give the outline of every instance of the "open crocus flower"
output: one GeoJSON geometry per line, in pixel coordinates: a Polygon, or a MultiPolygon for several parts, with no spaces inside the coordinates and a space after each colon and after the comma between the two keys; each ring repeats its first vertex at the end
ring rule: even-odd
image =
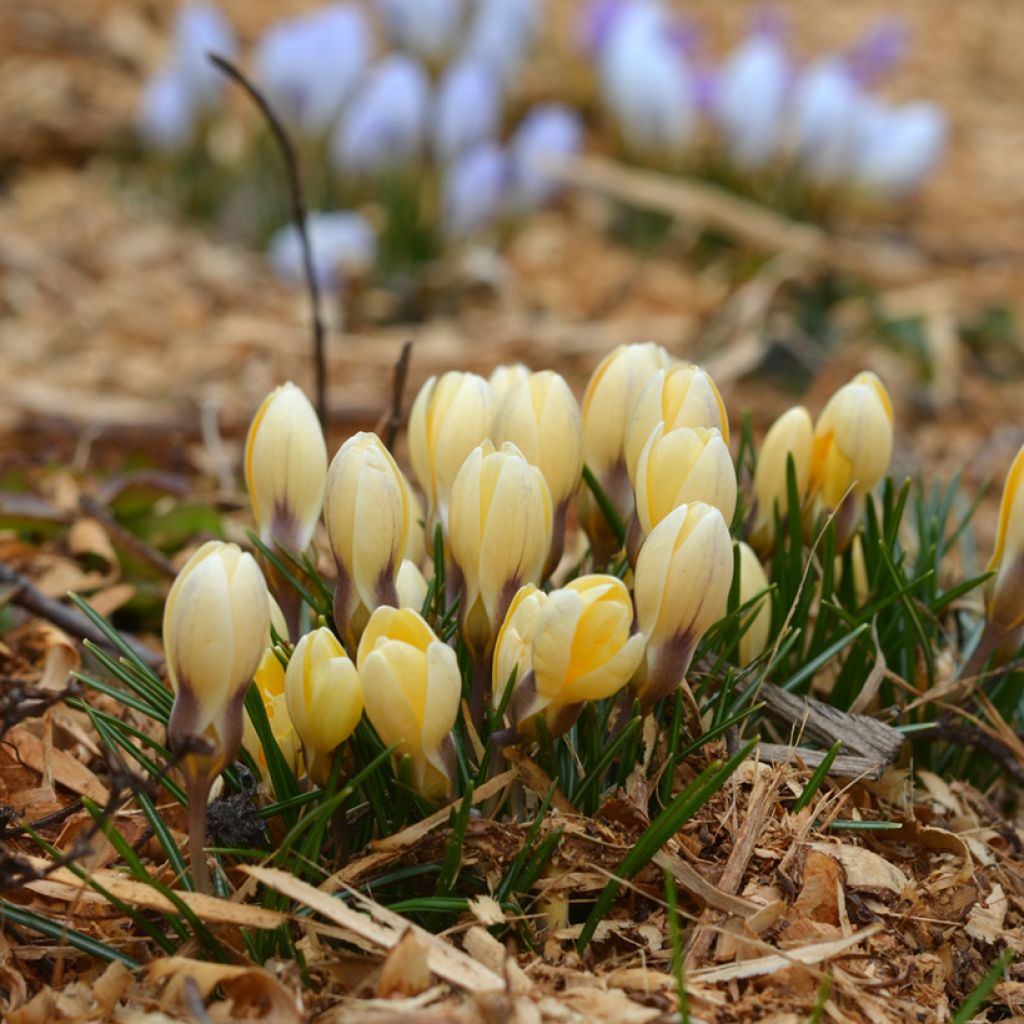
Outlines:
{"type": "MultiPolygon", "coordinates": [[[[607,355],[594,370],[584,394],[582,412],[585,461],[621,518],[626,521],[633,509],[633,497],[626,465],[625,442],[627,427],[638,396],[654,372],[671,366],[672,358],[664,348],[653,343],[620,346],[607,355]]],[[[620,547],[602,512],[588,490],[580,491],[578,513],[580,521],[591,542],[597,565],[604,565],[620,547]]]]}
{"type": "Polygon", "coordinates": [[[371,33],[363,13],[352,4],[334,3],[321,9],[274,23],[258,45],[254,57],[257,76],[273,108],[286,125],[305,137],[322,137],[330,127],[342,106],[364,74],[372,51],[371,33]]]}
{"type": "Polygon", "coordinates": [[[873,372],[867,371],[858,374],[832,395],[815,424],[811,468],[811,489],[825,509],[836,512],[837,547],[842,551],[852,539],[866,495],[881,481],[889,467],[893,444],[893,411],[889,396],[883,384],[873,372]]]}
{"type": "Polygon", "coordinates": [[[198,891],[209,892],[209,877],[204,853],[205,815],[210,788],[217,776],[236,757],[243,733],[243,704],[247,688],[265,653],[270,624],[270,599],[262,573],[253,558],[234,545],[211,540],[195,552],[176,577],[164,605],[163,634],[169,680],[175,698],[167,727],[168,748],[180,761],[187,791],[193,876],[198,891]]]}
{"type": "Polygon", "coordinates": [[[533,736],[536,716],[543,713],[549,733],[557,737],[573,725],[585,702],[604,699],[618,693],[634,675],[644,656],[645,637],[632,631],[633,609],[629,591],[617,577],[597,574],[578,578],[539,601],[533,592],[522,590],[508,616],[499,645],[507,644],[513,649],[495,657],[503,672],[513,657],[520,668],[524,667],[520,646],[527,635],[530,639],[529,668],[515,687],[508,709],[518,735],[533,736]]]}
{"type": "Polygon", "coordinates": [[[646,672],[638,680],[638,694],[645,710],[649,710],[657,701],[672,694],[683,683],[696,646],[706,631],[726,613],[734,566],[732,541],[721,511],[700,501],[677,507],[653,529],[642,546],[637,560],[634,589],[638,628],[647,638],[646,672]]]}
{"type": "Polygon", "coordinates": [[[395,759],[410,758],[413,786],[428,799],[439,801],[451,795],[455,776],[455,752],[450,734],[460,707],[461,677],[454,649],[443,643],[415,610],[380,607],[372,614],[360,642],[357,660],[367,716],[385,745],[397,744],[395,759]]]}
{"type": "Polygon", "coordinates": [[[447,531],[449,494],[455,477],[469,453],[489,435],[493,413],[493,394],[487,380],[475,374],[450,371],[439,377],[431,377],[421,388],[410,411],[408,429],[410,457],[415,474],[428,502],[426,529],[428,549],[432,549],[435,524],[440,523],[443,531],[447,531]]]}
{"type": "Polygon", "coordinates": [[[497,451],[488,440],[471,452],[459,472],[452,487],[449,524],[449,550],[458,572],[455,582],[460,587],[459,610],[459,630],[477,666],[471,703],[476,722],[481,725],[490,677],[488,665],[495,638],[512,599],[523,583],[539,584],[552,539],[552,507],[549,489],[539,469],[530,465],[517,448],[508,442],[497,451]]]}
{"type": "Polygon", "coordinates": [[[351,651],[356,649],[362,629],[373,610],[382,604],[397,606],[396,580],[406,551],[411,525],[411,507],[406,482],[392,456],[374,433],[359,432],[344,443],[332,461],[328,475],[324,513],[328,534],[338,573],[334,599],[334,614],[336,627],[351,651]]]}
{"type": "Polygon", "coordinates": [[[328,782],[334,752],[354,731],[362,714],[363,700],[362,689],[355,665],[345,652],[341,644],[329,629],[322,627],[306,635],[298,642],[290,659],[285,677],[285,694],[289,713],[302,746],[307,774],[314,783],[322,786],[328,782]]]}
{"type": "Polygon", "coordinates": [[[795,472],[797,496],[801,505],[806,497],[810,483],[813,439],[813,424],[809,413],[802,405],[790,409],[775,421],[765,435],[757,459],[753,481],[754,503],[752,524],[750,530],[750,543],[758,551],[767,555],[773,550],[776,541],[775,532],[776,514],[782,523],[791,514],[800,516],[801,508],[789,509],[788,464],[792,457],[795,472]]]}

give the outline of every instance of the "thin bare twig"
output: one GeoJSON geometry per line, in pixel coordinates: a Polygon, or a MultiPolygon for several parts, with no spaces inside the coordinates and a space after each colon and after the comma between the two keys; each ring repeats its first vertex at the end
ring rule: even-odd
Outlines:
{"type": "MultiPolygon", "coordinates": [[[[11,598],[12,602],[32,613],[52,623],[67,633],[80,639],[90,641],[108,650],[113,649],[109,639],[81,613],[43,594],[25,577],[4,563],[0,561],[0,584],[15,587],[14,593],[11,598]]],[[[162,664],[164,659],[126,634],[121,636],[137,656],[148,665],[155,666],[162,664]]]]}
{"type": "Polygon", "coordinates": [[[316,277],[307,223],[308,212],[297,154],[288,134],[265,97],[250,79],[234,64],[222,55],[208,53],[207,57],[218,69],[241,85],[257,105],[272,131],[280,149],[286,166],[293,219],[300,238],[305,276],[311,303],[314,347],[313,354],[317,412],[322,426],[326,431],[327,423],[326,390],[325,333],[321,310],[320,288],[316,277]]]}
{"type": "Polygon", "coordinates": [[[413,339],[407,339],[403,344],[397,361],[394,366],[392,382],[392,400],[390,410],[382,419],[378,427],[378,432],[381,436],[384,444],[389,450],[393,448],[397,434],[403,423],[403,406],[405,389],[413,343],[413,339]]]}

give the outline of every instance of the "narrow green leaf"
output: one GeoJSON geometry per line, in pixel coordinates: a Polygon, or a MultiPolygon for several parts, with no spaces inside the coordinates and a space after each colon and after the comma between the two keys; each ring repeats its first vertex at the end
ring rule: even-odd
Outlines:
{"type": "Polygon", "coordinates": [[[797,813],[807,806],[817,792],[824,781],[831,766],[843,745],[841,740],[836,740],[818,767],[811,776],[804,788],[792,806],[791,813],[797,813]]]}

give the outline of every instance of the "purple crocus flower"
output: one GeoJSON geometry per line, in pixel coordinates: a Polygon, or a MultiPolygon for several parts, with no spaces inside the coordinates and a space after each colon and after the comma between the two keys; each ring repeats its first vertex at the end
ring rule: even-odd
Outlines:
{"type": "Polygon", "coordinates": [[[215,107],[220,101],[226,82],[223,73],[209,61],[209,54],[214,53],[233,61],[237,51],[236,37],[230,24],[218,8],[208,2],[186,6],[180,10],[175,23],[172,62],[190,88],[196,110],[205,110],[215,107]]]}
{"type": "Polygon", "coordinates": [[[910,32],[905,22],[900,17],[889,17],[876,22],[868,31],[863,38],[852,47],[846,56],[846,62],[853,77],[863,86],[871,86],[889,72],[900,62],[907,48],[910,32]]]}
{"type": "Polygon", "coordinates": [[[789,146],[802,174],[816,185],[837,184],[847,178],[852,168],[858,121],[864,96],[845,62],[834,57],[826,57],[814,62],[801,72],[793,88],[789,114],[789,146]]]}
{"type": "Polygon", "coordinates": [[[577,113],[563,104],[548,103],[539,105],[530,110],[517,129],[510,142],[515,206],[518,211],[526,211],[540,206],[551,200],[560,190],[560,183],[544,170],[544,161],[573,156],[581,150],[583,142],[583,125],[577,113]]]}
{"type": "Polygon", "coordinates": [[[341,172],[359,176],[398,170],[414,165],[422,158],[430,111],[430,82],[426,70],[416,59],[396,52],[376,64],[348,104],[333,133],[330,152],[333,166],[341,172]]]}
{"type": "Polygon", "coordinates": [[[886,199],[898,199],[913,191],[937,165],[945,149],[948,133],[948,121],[943,110],[931,102],[916,102],[893,107],[874,100],[863,104],[858,123],[852,174],[853,183],[862,189],[886,199]]]}
{"type": "Polygon", "coordinates": [[[628,6],[615,21],[601,57],[600,68],[603,95],[627,150],[641,156],[666,158],[675,162],[683,157],[692,140],[696,115],[692,75],[685,57],[671,39],[669,20],[660,5],[641,0],[628,6]]]}
{"type": "Polygon", "coordinates": [[[739,168],[749,171],[762,167],[776,155],[780,148],[784,114],[793,71],[777,31],[771,26],[755,31],[739,44],[719,68],[715,86],[714,116],[722,132],[729,157],[739,168]]]}
{"type": "Polygon", "coordinates": [[[502,111],[502,97],[499,83],[488,67],[473,59],[464,59],[450,67],[439,82],[433,113],[433,151],[439,162],[445,163],[470,146],[495,136],[500,126],[502,111]]]}
{"type": "Polygon", "coordinates": [[[269,29],[259,44],[254,58],[258,77],[274,109],[284,122],[306,136],[318,136],[324,134],[365,71],[372,49],[370,31],[362,11],[348,4],[333,4],[310,14],[278,22],[269,29]]]}
{"type": "Polygon", "coordinates": [[[492,69],[507,90],[518,76],[534,43],[541,24],[542,8],[541,0],[476,0],[476,9],[470,23],[464,52],[492,69]]]}
{"type": "Polygon", "coordinates": [[[455,159],[446,170],[442,187],[442,218],[444,234],[450,239],[465,239],[481,231],[499,218],[506,209],[510,179],[510,167],[507,154],[494,142],[485,142],[467,151],[455,159]]]}
{"type": "Polygon", "coordinates": [[[454,50],[461,28],[465,11],[465,0],[377,0],[376,6],[381,16],[388,38],[393,45],[406,50],[431,63],[437,63],[443,60],[454,50]]]}
{"type": "Polygon", "coordinates": [[[136,128],[144,143],[152,148],[169,152],[186,148],[194,140],[196,120],[195,100],[190,86],[179,68],[173,67],[158,72],[146,81],[142,91],[136,119],[136,128]]]}
{"type": "MultiPolygon", "coordinates": [[[[342,285],[345,274],[366,272],[376,261],[377,242],[373,229],[361,215],[352,212],[337,211],[333,212],[312,212],[307,220],[314,271],[321,289],[336,290],[342,285]]],[[[268,261],[274,273],[283,280],[296,284],[305,283],[305,270],[300,239],[295,224],[289,224],[275,233],[268,246],[268,261]]]]}

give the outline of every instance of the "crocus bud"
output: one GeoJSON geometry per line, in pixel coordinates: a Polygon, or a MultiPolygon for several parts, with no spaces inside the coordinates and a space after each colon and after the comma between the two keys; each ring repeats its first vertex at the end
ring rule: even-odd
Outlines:
{"type": "Polygon", "coordinates": [[[450,734],[459,710],[461,695],[461,677],[454,650],[442,642],[416,610],[381,607],[372,614],[360,642],[357,661],[367,716],[385,745],[398,744],[395,758],[410,757],[413,786],[428,799],[439,801],[451,795],[455,774],[455,750],[450,734]]]}
{"type": "Polygon", "coordinates": [[[380,174],[406,172],[417,165],[424,151],[431,87],[427,72],[418,61],[396,52],[378,62],[346,105],[331,139],[330,155],[333,166],[342,173],[365,178],[380,174]]]}
{"type": "Polygon", "coordinates": [[[516,130],[510,142],[513,181],[514,205],[519,212],[528,212],[552,200],[560,191],[562,184],[548,172],[546,164],[574,156],[582,149],[584,130],[578,114],[567,106],[555,103],[545,103],[532,108],[526,115],[516,130]]]}
{"type": "Polygon", "coordinates": [[[845,63],[833,57],[816,61],[801,73],[795,84],[791,104],[788,145],[802,175],[816,185],[837,185],[848,177],[853,167],[861,91],[845,63]]]}
{"type": "Polygon", "coordinates": [[[558,564],[563,550],[568,503],[580,485],[583,463],[582,419],[578,403],[564,379],[552,370],[532,373],[511,387],[497,407],[491,435],[497,446],[509,441],[516,446],[530,463],[539,468],[549,488],[554,509],[552,545],[545,564],[546,576],[558,564]]]}
{"type": "Polygon", "coordinates": [[[504,150],[495,143],[485,141],[471,148],[454,158],[445,171],[442,187],[442,224],[445,237],[454,240],[468,238],[492,226],[500,218],[506,207],[510,172],[508,157],[504,150]]]}
{"type": "Polygon", "coordinates": [[[518,78],[540,25],[541,13],[539,0],[478,0],[468,31],[465,46],[466,53],[494,70],[507,89],[518,78]]]}
{"type": "Polygon", "coordinates": [[[776,31],[760,28],[742,42],[724,62],[716,78],[714,114],[723,132],[729,157],[742,170],[754,170],[763,167],[780,149],[782,124],[792,73],[788,58],[776,31]]]}
{"type": "Polygon", "coordinates": [[[530,465],[517,448],[508,442],[498,451],[488,440],[471,452],[456,477],[452,489],[449,516],[449,550],[458,573],[452,583],[460,587],[459,622],[461,635],[480,669],[472,707],[479,716],[488,697],[489,670],[486,666],[497,634],[513,596],[524,583],[539,583],[552,538],[552,508],[550,492],[539,469],[530,465]]]}
{"type": "Polygon", "coordinates": [[[332,461],[328,474],[324,512],[328,535],[338,572],[334,601],[335,625],[350,650],[355,650],[362,630],[372,611],[380,605],[397,605],[396,578],[406,550],[410,524],[410,503],[405,481],[392,456],[374,433],[359,432],[344,443],[332,461]]]}
{"type": "Polygon", "coordinates": [[[792,457],[795,472],[798,498],[801,504],[806,497],[810,482],[813,439],[813,424],[809,413],[802,405],[790,409],[776,420],[765,435],[758,455],[753,478],[754,507],[750,543],[759,552],[767,554],[775,547],[775,514],[783,523],[790,514],[800,515],[800,509],[789,509],[788,472],[788,460],[792,457]]]}
{"type": "Polygon", "coordinates": [[[172,585],[165,606],[162,629],[169,681],[175,697],[167,728],[168,747],[180,761],[188,793],[193,876],[198,890],[208,892],[209,882],[203,847],[205,836],[205,812],[210,787],[218,774],[236,757],[242,737],[244,694],[264,655],[269,634],[270,606],[265,580],[254,559],[234,545],[211,540],[187,561],[172,585]]]}
{"type": "Polygon", "coordinates": [[[532,668],[532,645],[536,622],[549,596],[532,584],[526,584],[517,592],[508,609],[496,640],[492,664],[492,705],[496,711],[503,702],[506,689],[511,681],[514,686],[523,682],[532,668]]]}
{"type": "Polygon", "coordinates": [[[285,692],[289,714],[302,744],[307,773],[312,781],[322,786],[328,781],[333,753],[353,732],[361,716],[363,708],[363,694],[356,668],[333,633],[324,626],[306,635],[298,642],[289,662],[285,678],[285,692]]]}
{"type": "Polygon", "coordinates": [[[502,98],[499,84],[491,70],[477,61],[463,59],[449,68],[439,82],[432,117],[432,144],[435,158],[443,164],[478,144],[495,138],[499,131],[502,109],[502,98]]]}
{"type": "Polygon", "coordinates": [[[489,378],[495,409],[500,405],[509,391],[521,381],[529,379],[531,373],[530,368],[521,363],[498,365],[492,372],[489,378]]]}
{"type": "MultiPolygon", "coordinates": [[[[313,272],[322,291],[335,291],[341,288],[347,275],[362,276],[376,263],[377,241],[374,229],[364,217],[354,212],[337,211],[333,212],[312,212],[307,218],[307,229],[313,261],[313,272]]],[[[306,275],[301,240],[295,225],[291,223],[278,230],[271,239],[268,248],[268,261],[275,275],[295,285],[306,285],[306,275]]]]}
{"type": "Polygon", "coordinates": [[[697,116],[697,101],[693,77],[684,55],[672,41],[670,20],[660,6],[645,3],[628,6],[615,18],[601,52],[600,71],[602,93],[626,149],[633,154],[660,164],[679,164],[693,141],[697,116]]]}
{"type": "Polygon", "coordinates": [[[262,541],[269,546],[278,545],[293,553],[302,553],[309,545],[322,510],[327,464],[327,453],[322,431],[314,409],[300,388],[289,382],[277,388],[268,395],[255,415],[248,433],[245,456],[245,473],[254,515],[262,541]]]}
{"type": "Polygon", "coordinates": [[[427,499],[427,545],[432,545],[435,524],[440,522],[443,530],[447,531],[448,501],[453,481],[469,453],[489,435],[493,412],[493,400],[489,382],[476,374],[450,371],[439,377],[431,377],[419,391],[410,412],[408,430],[410,457],[415,474],[427,499]]]}
{"type": "Polygon", "coordinates": [[[741,666],[746,666],[756,659],[767,647],[771,624],[771,605],[766,594],[769,584],[764,568],[754,551],[741,541],[738,545],[739,559],[739,602],[742,607],[755,598],[760,598],[747,614],[753,618],[740,640],[739,649],[739,662],[741,666]]]}
{"type": "Polygon", "coordinates": [[[426,580],[415,562],[405,558],[400,565],[396,581],[396,588],[399,608],[411,608],[420,612],[426,599],[429,588],[426,580]]]}
{"type": "Polygon", "coordinates": [[[948,134],[948,122],[945,113],[935,104],[920,101],[888,109],[877,102],[863,104],[858,126],[856,153],[852,176],[854,184],[866,192],[887,200],[901,198],[921,183],[939,162],[945,148],[948,134]]]}
{"type": "Polygon", "coordinates": [[[136,120],[136,129],[144,144],[160,151],[171,152],[187,148],[195,138],[196,114],[194,99],[180,68],[174,67],[159,71],[145,82],[141,95],[136,120]]]}
{"type": "MultiPolygon", "coordinates": [[[[625,458],[625,433],[636,401],[645,384],[657,370],[669,368],[672,361],[667,351],[656,343],[621,345],[603,359],[590,378],[583,398],[582,411],[585,461],[621,518],[626,520],[632,511],[633,499],[625,458]]],[[[619,546],[600,509],[587,490],[582,490],[579,503],[579,519],[591,542],[597,564],[605,564],[619,546]]]]}
{"type": "Polygon", "coordinates": [[[632,631],[633,609],[629,591],[617,577],[599,574],[580,577],[548,595],[532,623],[531,668],[515,688],[510,704],[511,717],[520,735],[532,735],[534,717],[543,712],[549,732],[557,737],[574,724],[585,702],[606,699],[621,690],[634,675],[644,655],[645,637],[632,631]]]}
{"type": "Polygon", "coordinates": [[[1021,630],[1024,625],[1024,446],[1011,466],[1002,495],[995,548],[988,569],[997,573],[986,585],[988,628],[997,643],[1006,648],[1018,648],[1021,641],[1021,630]]]}
{"type": "Polygon", "coordinates": [[[254,56],[256,74],[272,107],[285,124],[302,135],[317,138],[326,133],[346,100],[363,76],[372,52],[372,38],[364,14],[352,4],[335,3],[318,10],[274,24],[259,43],[254,56]]]}
{"type": "Polygon", "coordinates": [[[811,490],[827,510],[838,510],[836,518],[837,542],[841,551],[853,536],[864,498],[883,478],[889,466],[893,444],[893,413],[889,395],[878,377],[869,370],[858,374],[830,398],[815,424],[811,468],[811,490]]]}
{"type": "Polygon", "coordinates": [[[664,424],[659,423],[654,429],[641,453],[635,479],[636,510],[630,545],[631,555],[634,559],[643,538],[675,508],[691,502],[699,501],[718,508],[727,523],[731,522],[735,510],[737,495],[736,473],[729,452],[718,429],[682,428],[665,432],[664,424]]]}
{"type": "Polygon", "coordinates": [[[638,629],[648,638],[646,673],[637,690],[645,710],[674,691],[683,682],[697,644],[705,632],[726,613],[733,572],[733,550],[728,528],[720,511],[700,501],[676,508],[652,530],[641,548],[636,564],[634,590],[638,629]]]}
{"type": "MultiPolygon", "coordinates": [[[[273,737],[285,761],[292,773],[296,775],[300,744],[288,711],[285,693],[285,669],[273,649],[267,648],[254,677],[254,682],[260,694],[273,737]]],[[[269,767],[267,757],[249,715],[244,714],[242,746],[252,756],[265,780],[269,778],[269,767]]]]}
{"type": "Polygon", "coordinates": [[[727,447],[729,443],[728,416],[721,396],[711,376],[699,367],[689,364],[680,364],[667,369],[658,369],[642,387],[626,424],[624,450],[627,469],[632,480],[635,475],[641,452],[658,422],[665,423],[665,433],[681,427],[717,428],[727,447]]]}
{"type": "Polygon", "coordinates": [[[376,6],[382,18],[389,40],[397,47],[408,50],[431,64],[437,65],[452,51],[456,43],[465,9],[465,0],[377,0],[376,6]]]}

